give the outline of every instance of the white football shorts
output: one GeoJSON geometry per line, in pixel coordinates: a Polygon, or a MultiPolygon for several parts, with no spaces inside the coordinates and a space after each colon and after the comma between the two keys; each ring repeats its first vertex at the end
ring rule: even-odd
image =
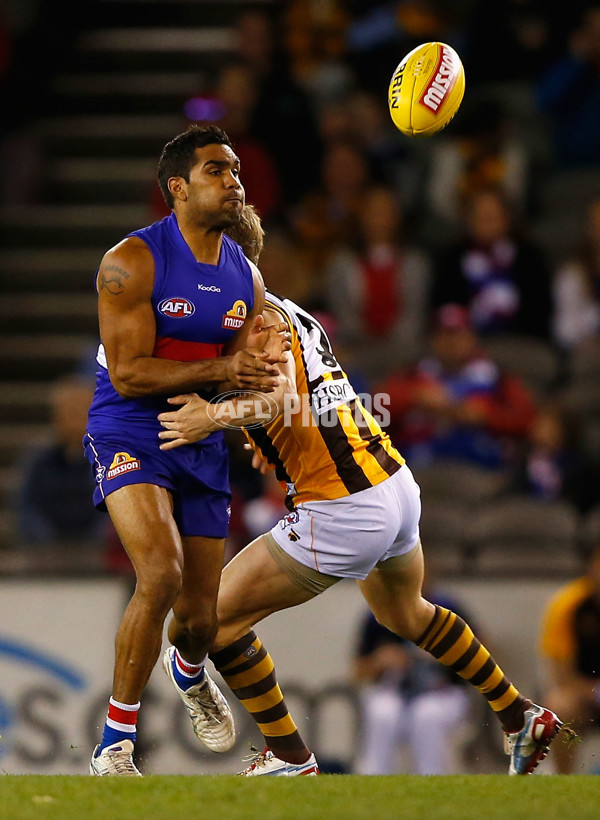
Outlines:
{"type": "Polygon", "coordinates": [[[420,489],[407,465],[405,463],[395,474],[374,487],[334,500],[310,501],[299,504],[296,510],[285,515],[270,531],[275,541],[287,554],[312,570],[341,578],[364,579],[378,563],[409,553],[418,545],[420,539],[419,526],[421,511],[420,489]]]}

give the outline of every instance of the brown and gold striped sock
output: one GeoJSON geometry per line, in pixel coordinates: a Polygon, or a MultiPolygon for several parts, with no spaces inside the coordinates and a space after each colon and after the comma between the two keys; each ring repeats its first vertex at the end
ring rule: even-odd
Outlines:
{"type": "Polygon", "coordinates": [[[233,693],[254,719],[263,735],[266,745],[276,757],[291,763],[304,763],[310,754],[286,706],[283,695],[277,681],[273,661],[257,635],[252,631],[220,651],[209,654],[213,664],[233,693]]]}
{"type": "Polygon", "coordinates": [[[523,712],[530,704],[507,678],[488,651],[475,636],[466,622],[452,611],[436,605],[436,611],[430,624],[424,633],[415,643],[421,648],[427,651],[438,661],[448,667],[479,690],[486,698],[499,719],[505,731],[510,732],[518,731],[523,725],[523,712]]]}

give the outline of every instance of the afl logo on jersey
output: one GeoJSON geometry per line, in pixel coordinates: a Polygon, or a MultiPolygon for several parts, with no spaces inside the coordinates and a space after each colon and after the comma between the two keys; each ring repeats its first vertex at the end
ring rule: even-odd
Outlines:
{"type": "Polygon", "coordinates": [[[169,298],[163,300],[158,306],[158,311],[167,316],[174,318],[186,318],[192,316],[195,311],[195,305],[185,298],[169,298]]]}
{"type": "Polygon", "coordinates": [[[237,330],[243,325],[247,314],[247,308],[245,302],[241,300],[236,300],[229,311],[223,315],[222,326],[223,328],[237,330]]]}

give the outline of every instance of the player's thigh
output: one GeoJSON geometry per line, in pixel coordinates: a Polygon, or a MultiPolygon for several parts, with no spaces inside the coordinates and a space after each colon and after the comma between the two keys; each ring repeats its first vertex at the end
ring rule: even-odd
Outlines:
{"type": "Polygon", "coordinates": [[[223,569],[217,607],[219,626],[218,644],[225,645],[231,641],[231,629],[250,627],[274,612],[303,603],[314,597],[313,593],[297,585],[273,558],[267,546],[266,540],[267,536],[263,535],[254,540],[232,559],[223,569]]]}
{"type": "Polygon", "coordinates": [[[421,595],[424,575],[424,563],[421,545],[419,543],[409,555],[391,559],[373,569],[366,579],[358,582],[362,593],[378,621],[397,634],[414,641],[424,631],[434,614],[434,606],[423,599],[421,595]]]}
{"type": "Polygon", "coordinates": [[[106,506],[117,533],[139,576],[143,569],[162,571],[172,568],[180,572],[183,561],[183,554],[180,536],[172,512],[172,502],[171,495],[165,488],[150,484],[133,484],[123,486],[106,497],[106,506]]]}

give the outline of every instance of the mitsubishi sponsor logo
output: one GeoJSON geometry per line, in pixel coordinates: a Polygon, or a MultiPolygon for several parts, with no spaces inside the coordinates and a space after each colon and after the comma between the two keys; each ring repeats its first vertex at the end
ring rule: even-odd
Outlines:
{"type": "Polygon", "coordinates": [[[445,100],[455,84],[458,74],[456,65],[455,65],[452,52],[448,48],[443,48],[437,70],[432,80],[425,89],[419,101],[419,103],[427,107],[432,111],[436,113],[445,100]]]}
{"type": "Polygon", "coordinates": [[[162,300],[158,306],[159,312],[167,316],[174,318],[186,318],[192,316],[195,311],[195,307],[193,303],[184,298],[169,298],[162,300]]]}

